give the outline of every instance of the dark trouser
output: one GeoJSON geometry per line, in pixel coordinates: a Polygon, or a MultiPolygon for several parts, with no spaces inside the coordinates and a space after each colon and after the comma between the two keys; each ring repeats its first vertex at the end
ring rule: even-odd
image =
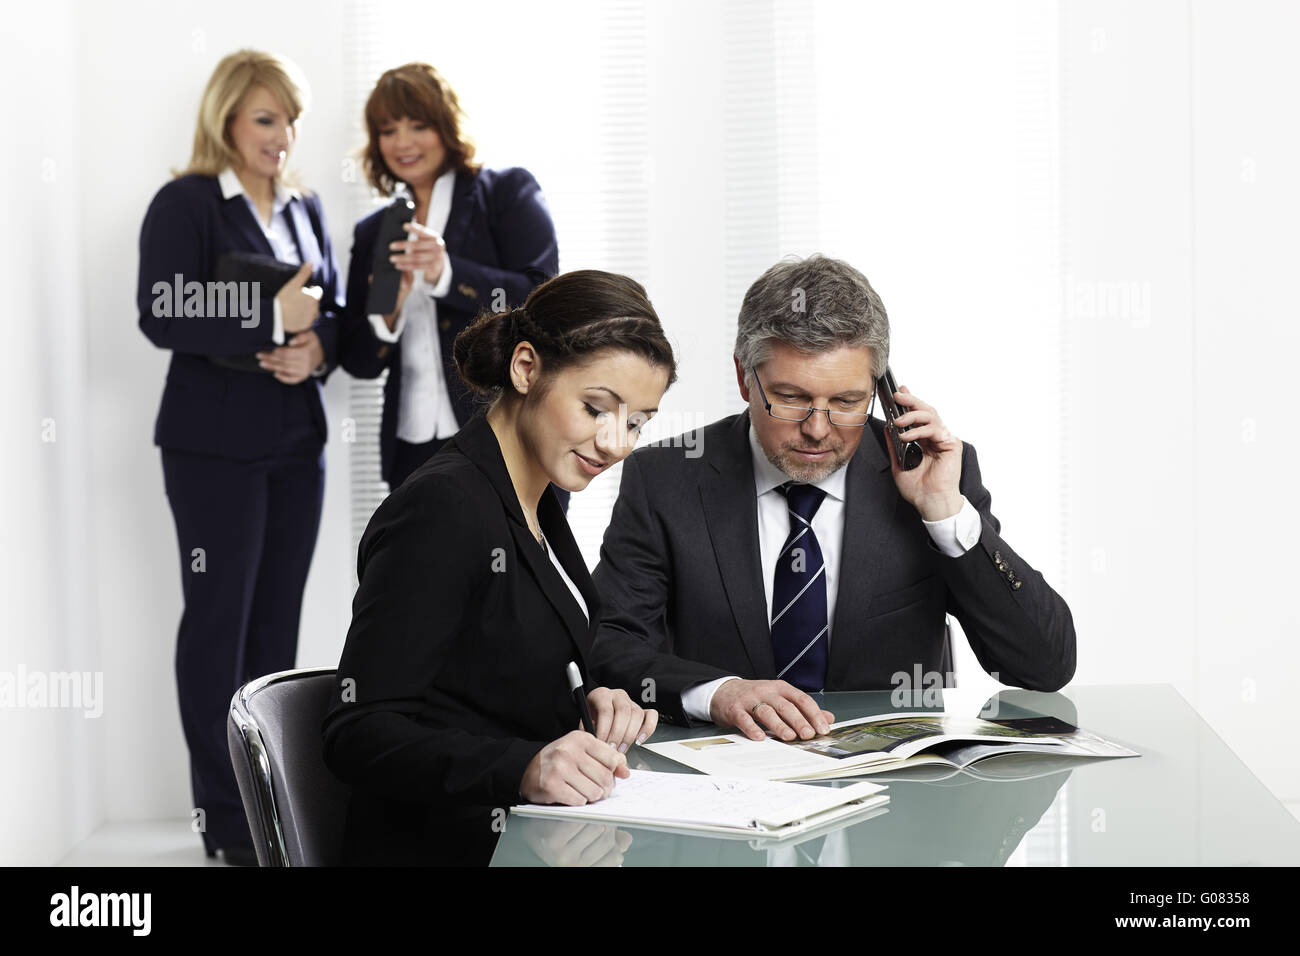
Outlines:
{"type": "MultiPolygon", "coordinates": [[[[429,442],[417,444],[408,443],[398,438],[395,442],[390,490],[396,490],[405,480],[412,473],[431,457],[449,438],[435,438],[429,442]]],[[[569,492],[552,485],[566,514],[570,496],[569,492]]]]}
{"type": "Polygon", "coordinates": [[[175,662],[182,723],[190,755],[194,808],[203,810],[205,848],[211,853],[220,846],[250,843],[250,831],[238,791],[227,743],[226,725],[231,697],[239,685],[259,676],[294,667],[302,596],[316,540],[322,508],[324,480],[323,445],[304,404],[289,416],[276,454],[249,462],[163,449],[162,454],[165,488],[176,524],[181,564],[184,609],[179,628],[175,662]]]}

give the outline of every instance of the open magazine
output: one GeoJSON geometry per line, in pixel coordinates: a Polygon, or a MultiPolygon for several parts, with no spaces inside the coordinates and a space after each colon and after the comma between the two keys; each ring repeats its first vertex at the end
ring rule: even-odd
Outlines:
{"type": "Polygon", "coordinates": [[[703,773],[720,776],[780,781],[831,779],[881,773],[929,765],[961,770],[985,758],[1008,754],[1039,754],[1087,758],[1140,756],[1139,754],[1061,720],[1046,716],[997,719],[969,718],[931,712],[881,714],[838,722],[824,735],[788,743],[772,737],[754,742],[739,733],[647,744],[649,750],[703,773]]]}

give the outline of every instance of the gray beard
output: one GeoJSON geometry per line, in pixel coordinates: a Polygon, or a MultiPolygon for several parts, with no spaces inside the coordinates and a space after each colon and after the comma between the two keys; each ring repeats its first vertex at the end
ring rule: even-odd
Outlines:
{"type": "Polygon", "coordinates": [[[842,460],[833,456],[829,462],[819,465],[808,464],[804,465],[796,464],[793,473],[787,465],[780,454],[766,455],[770,463],[790,479],[797,482],[813,484],[823,480],[845,465],[849,459],[842,460]]]}

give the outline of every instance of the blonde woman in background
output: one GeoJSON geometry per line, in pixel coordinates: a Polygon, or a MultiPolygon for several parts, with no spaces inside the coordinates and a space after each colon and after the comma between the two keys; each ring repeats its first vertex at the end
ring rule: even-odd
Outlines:
{"type": "Polygon", "coordinates": [[[190,756],[194,805],[208,857],[220,851],[228,864],[255,865],[256,861],[227,746],[225,724],[231,695],[244,681],[294,666],[301,602],[321,515],[326,424],[321,385],[336,364],[338,274],[319,199],[290,185],[285,171],[309,92],[295,65],[274,54],[242,49],[219,62],[203,93],[189,166],[156,193],[140,229],[139,327],[153,344],[172,353],[154,433],[178,540],[184,608],[179,627],[175,662],[182,722],[190,756]],[[291,279],[254,284],[251,278],[274,259],[291,279]],[[234,286],[217,284],[219,265],[241,280],[234,286]],[[255,264],[238,254],[264,257],[255,264]]]}

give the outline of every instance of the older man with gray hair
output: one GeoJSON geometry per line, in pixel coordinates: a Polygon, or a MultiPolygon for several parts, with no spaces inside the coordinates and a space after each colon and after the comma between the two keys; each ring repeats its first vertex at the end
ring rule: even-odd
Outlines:
{"type": "Polygon", "coordinates": [[[739,392],[750,408],[707,426],[689,444],[679,437],[639,449],[624,462],[620,492],[593,577],[602,597],[602,619],[591,657],[596,677],[680,723],[712,721],[761,740],[766,730],[788,741],[825,732],[833,718],[809,694],[822,691],[891,689],[916,683],[951,686],[952,661],[945,615],[958,618],[982,667],[1006,684],[1049,691],[1066,685],[1075,669],[1075,632],[1067,604],[1000,536],[973,448],[951,435],[936,410],[902,387],[895,395],[898,437],[921,446],[920,465],[904,471],[892,447],[887,424],[870,414],[889,359],[889,322],[881,300],[863,274],[838,259],[813,256],[779,262],[753,283],[741,306],[734,360],[739,392]],[[699,447],[703,454],[687,457],[680,449],[699,447]]]}

